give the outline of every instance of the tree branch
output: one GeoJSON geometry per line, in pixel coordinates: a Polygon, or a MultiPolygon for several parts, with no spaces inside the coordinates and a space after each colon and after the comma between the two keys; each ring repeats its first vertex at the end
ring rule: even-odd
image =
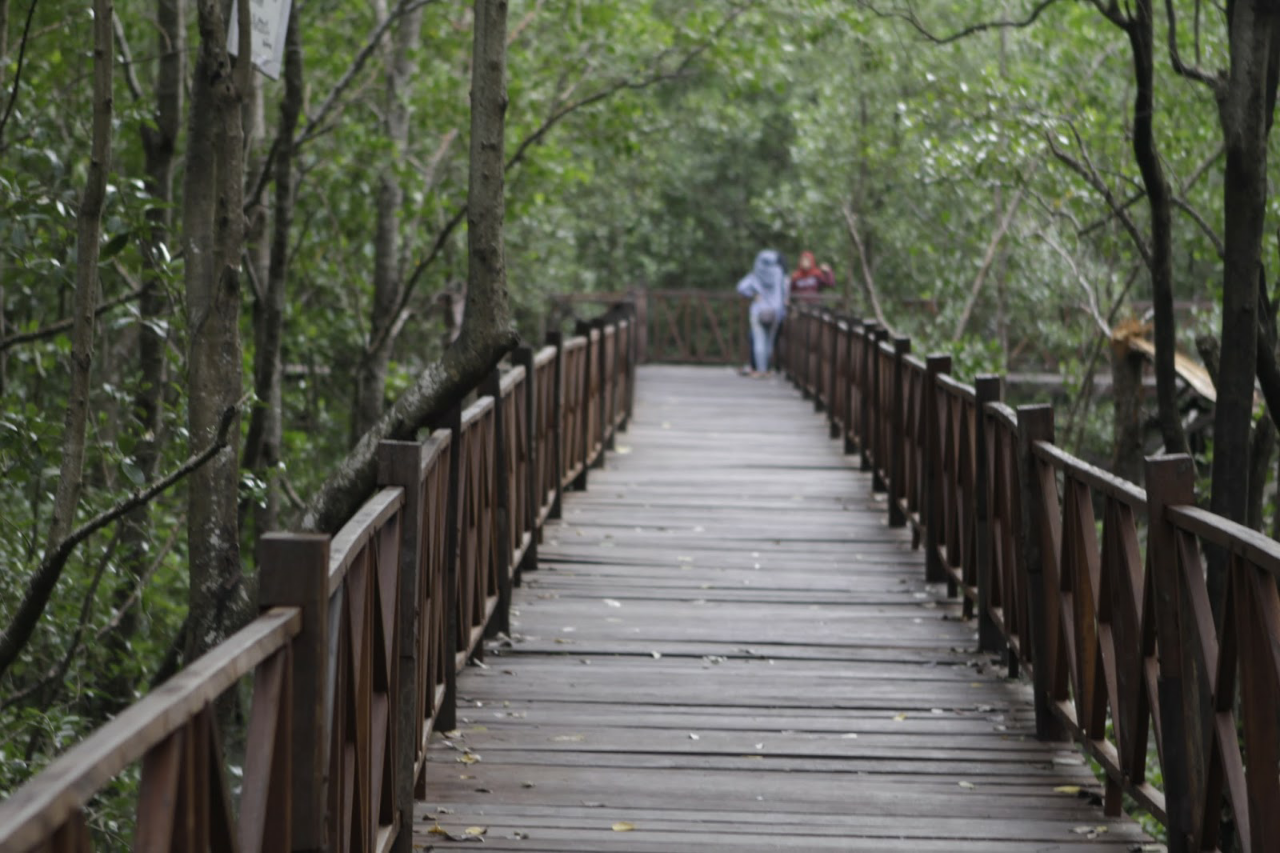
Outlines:
{"type": "Polygon", "coordinates": [[[1103,180],[1091,163],[1078,161],[1059,148],[1053,138],[1052,133],[1046,133],[1046,139],[1054,157],[1082,177],[1088,185],[1100,194],[1131,238],[1145,265],[1150,268],[1152,261],[1151,249],[1144,240],[1135,223],[1125,208],[1115,197],[1109,186],[1103,180]]]}
{"type": "MultiPolygon", "coordinates": [[[[368,60],[378,48],[384,35],[398,19],[411,12],[434,3],[439,0],[399,0],[396,6],[374,28],[348,68],[330,90],[314,115],[309,118],[301,133],[297,135],[294,145],[296,151],[323,132],[322,124],[363,69],[368,60]]],[[[259,203],[261,196],[272,176],[273,166],[282,141],[278,132],[263,163],[263,167],[253,185],[253,191],[246,196],[243,207],[247,211],[259,203]]]]}
{"type": "Polygon", "coordinates": [[[0,704],[0,711],[20,702],[42,690],[51,683],[62,679],[79,649],[82,638],[92,611],[92,605],[96,598],[96,593],[108,565],[118,546],[120,539],[120,528],[100,558],[92,581],[82,600],[78,624],[71,641],[59,662],[38,679],[26,687],[7,697],[0,704]]]}
{"type": "Polygon", "coordinates": [[[962,338],[971,314],[986,278],[996,257],[999,246],[1009,229],[1025,194],[1024,190],[1021,186],[1015,194],[989,242],[982,262],[973,282],[969,296],[964,306],[952,340],[957,343],[962,338]]]}
{"type": "MultiPolygon", "coordinates": [[[[1196,167],[1180,184],[1180,191],[1185,193],[1203,177],[1208,171],[1225,153],[1225,146],[1220,143],[1213,153],[1200,162],[1196,167]]],[[[1083,237],[1104,226],[1114,217],[1114,213],[1109,213],[1078,230],[1077,236],[1083,237]]],[[[1146,198],[1145,188],[1124,199],[1122,206],[1125,210],[1146,198]]]]}
{"type": "MultiPolygon", "coordinates": [[[[33,331],[16,334],[0,340],[0,353],[15,346],[53,337],[71,328],[74,323],[74,318],[64,318],[45,327],[33,331]]],[[[114,308],[141,298],[143,294],[143,288],[139,288],[102,303],[95,308],[94,314],[95,318],[100,316],[114,308]]]]}
{"type": "Polygon", "coordinates": [[[1046,231],[1040,231],[1035,234],[1060,256],[1068,266],[1073,276],[1084,292],[1086,297],[1086,306],[1091,317],[1103,337],[1109,338],[1111,334],[1111,327],[1107,319],[1103,317],[1099,307],[1096,292],[1093,287],[1081,273],[1075,260],[1065,248],[1046,231]]]}
{"type": "Polygon", "coordinates": [[[1199,227],[1212,243],[1219,258],[1222,259],[1225,255],[1225,245],[1222,239],[1214,230],[1211,224],[1183,197],[1175,195],[1170,199],[1173,205],[1187,214],[1199,227]]]}
{"type": "MultiPolygon", "coordinates": [[[[1187,65],[1181,58],[1178,45],[1178,33],[1177,16],[1174,6],[1173,0],[1166,0],[1165,4],[1167,20],[1167,37],[1170,59],[1173,70],[1179,75],[1187,79],[1206,85],[1216,96],[1224,81],[1218,76],[1204,70],[1195,65],[1187,65]]],[[[1197,21],[1197,55],[1198,53],[1198,19],[1197,21]]]]}
{"type": "Polygon", "coordinates": [[[841,208],[849,236],[855,247],[859,257],[864,287],[873,313],[878,323],[887,330],[893,331],[887,322],[879,301],[873,275],[869,265],[865,248],[858,226],[857,216],[848,203],[842,203],[841,208]]]}
{"type": "MultiPolygon", "coordinates": [[[[31,0],[24,26],[16,68],[14,80],[10,95],[3,115],[0,119],[0,142],[2,142],[5,128],[15,106],[20,89],[20,85],[27,46],[34,13],[38,0],[31,0]]],[[[1,152],[5,147],[0,147],[1,152]]]]}
{"type": "Polygon", "coordinates": [[[0,678],[5,674],[28,642],[74,549],[89,536],[138,507],[148,502],[207,463],[228,446],[228,435],[240,403],[223,411],[214,440],[204,449],[166,476],[136,491],[74,530],[48,550],[29,580],[27,588],[10,625],[0,635],[0,678]]]}
{"type": "Polygon", "coordinates": [[[883,11],[867,0],[859,0],[858,5],[880,18],[903,20],[910,25],[921,35],[933,44],[944,45],[987,30],[1025,28],[1034,23],[1047,8],[1054,4],[1057,0],[1040,0],[1021,19],[985,21],[969,25],[951,34],[940,36],[928,30],[909,6],[906,11],[896,10],[883,11]]]}
{"type": "Polygon", "coordinates": [[[117,50],[120,56],[119,64],[122,68],[127,86],[134,100],[139,101],[143,99],[144,95],[134,67],[134,62],[123,24],[118,14],[113,14],[113,23],[114,37],[117,50]]]}

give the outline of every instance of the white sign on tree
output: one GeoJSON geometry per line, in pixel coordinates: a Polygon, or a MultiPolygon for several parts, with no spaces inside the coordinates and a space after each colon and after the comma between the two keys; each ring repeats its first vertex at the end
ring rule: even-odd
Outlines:
{"type": "MultiPolygon", "coordinates": [[[[283,62],[286,29],[290,12],[291,0],[247,0],[251,17],[251,62],[263,73],[274,80],[279,78],[283,62]]],[[[228,52],[232,55],[239,55],[239,29],[238,18],[239,10],[246,0],[236,0],[232,5],[228,38],[228,52]]]]}

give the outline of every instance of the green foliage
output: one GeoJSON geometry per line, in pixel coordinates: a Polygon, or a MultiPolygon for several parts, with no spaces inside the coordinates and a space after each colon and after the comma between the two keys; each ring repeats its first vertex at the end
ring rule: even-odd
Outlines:
{"type": "MultiPolygon", "coordinates": [[[[540,336],[549,294],[647,287],[729,289],[764,246],[780,249],[791,262],[806,248],[834,267],[843,305],[867,317],[872,282],[894,330],[911,335],[915,353],[950,350],[958,377],[1020,369],[1060,374],[1073,399],[1082,391],[1103,324],[1143,313],[1150,289],[1133,243],[1097,193],[1050,154],[1047,141],[1096,167],[1119,199],[1132,198],[1139,183],[1130,148],[1130,61],[1125,36],[1085,3],[1055,3],[1032,28],[985,32],[936,46],[902,20],[876,16],[857,3],[805,0],[750,3],[524,1],[511,3],[507,152],[538,135],[507,175],[506,263],[514,313],[526,338],[540,336]],[[987,265],[993,237],[1014,204],[1019,209],[987,265]],[[853,215],[866,255],[852,241],[844,212],[853,215]]],[[[374,4],[316,0],[301,7],[306,89],[285,321],[282,474],[296,493],[306,497],[350,444],[353,377],[369,339],[379,174],[394,157],[384,129],[382,54],[376,50],[317,127],[309,124],[376,27],[374,4]]],[[[185,619],[185,493],[181,487],[152,503],[149,538],[137,553],[124,550],[120,524],[92,538],[76,552],[30,647],[0,685],[0,701],[55,674],[75,641],[67,671],[0,713],[0,791],[8,790],[103,717],[147,689],[185,619]]],[[[84,7],[61,0],[41,0],[18,101],[0,146],[0,337],[37,332],[69,316],[75,269],[76,211],[87,168],[91,36],[84,7]]],[[[436,296],[466,279],[465,220],[424,267],[449,219],[466,203],[471,30],[468,4],[427,4],[408,102],[412,132],[397,168],[403,189],[400,269],[406,277],[420,273],[392,358],[387,394],[399,394],[442,350],[436,296]]],[[[169,310],[145,322],[166,337],[167,375],[158,434],[144,435],[134,405],[143,382],[136,355],[143,318],[136,298],[108,310],[99,318],[89,455],[79,521],[107,508],[141,480],[141,443],[154,439],[165,471],[189,455],[180,225],[150,257],[169,310]]],[[[0,355],[0,621],[6,624],[42,551],[57,473],[71,339],[61,332],[14,346],[0,355]]],[[[116,140],[105,213],[100,275],[103,300],[128,296],[145,277],[145,246],[155,234],[144,177],[143,130],[154,127],[155,27],[146,9],[117,5],[139,92],[116,74],[116,140]]],[[[1216,107],[1207,91],[1177,79],[1163,56],[1157,61],[1157,135],[1178,194],[1213,228],[1223,221],[1216,107]]],[[[1194,218],[1178,213],[1174,222],[1177,296],[1217,304],[1222,287],[1216,250],[1194,218]]],[[[939,34],[1007,13],[996,0],[941,0],[919,6],[923,25],[939,34]]],[[[1071,431],[1074,449],[1101,460],[1109,453],[1110,409],[1085,405],[1071,431]]],[[[262,162],[274,134],[281,84],[261,78],[264,117],[247,159],[262,162]]],[[[1190,353],[1193,335],[1219,327],[1216,307],[1185,320],[1178,341],[1190,353]]],[[[1226,65],[1223,33],[1205,25],[1200,54],[1208,68],[1226,65]]],[[[241,480],[245,506],[265,501],[266,481],[248,473],[241,480]]],[[[245,288],[242,338],[252,342],[252,287],[245,288]]],[[[16,23],[12,20],[6,84],[15,70],[16,23]]],[[[1146,207],[1128,207],[1138,230],[1148,228],[1146,207]]]]}

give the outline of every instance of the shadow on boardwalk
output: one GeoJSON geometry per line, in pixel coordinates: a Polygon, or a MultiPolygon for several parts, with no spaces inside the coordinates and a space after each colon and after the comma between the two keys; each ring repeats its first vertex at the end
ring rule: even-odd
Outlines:
{"type": "Polygon", "coordinates": [[[884,502],[872,496],[870,481],[827,435],[827,423],[780,380],[753,381],[721,368],[642,367],[635,418],[606,470],[592,471],[590,492],[566,495],[563,522],[547,524],[540,568],[516,594],[512,643],[491,644],[486,668],[469,669],[459,680],[459,732],[433,745],[426,800],[418,804],[414,844],[443,849],[461,846],[430,830],[436,825],[456,835],[484,827],[485,849],[534,851],[957,850],[989,851],[1129,850],[1145,841],[1136,823],[1103,817],[1099,786],[1072,745],[1036,742],[1028,687],[1005,679],[992,659],[975,656],[975,629],[939,589],[925,586],[922,555],[911,549],[909,532],[886,527],[884,502]]]}

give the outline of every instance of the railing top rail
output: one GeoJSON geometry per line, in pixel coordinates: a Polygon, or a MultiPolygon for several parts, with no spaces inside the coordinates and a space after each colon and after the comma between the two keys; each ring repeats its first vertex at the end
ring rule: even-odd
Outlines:
{"type": "Polygon", "coordinates": [[[461,415],[461,427],[464,431],[473,423],[481,417],[494,406],[494,399],[491,395],[480,396],[478,400],[465,409],[461,415]]]}
{"type": "Polygon", "coordinates": [[[507,396],[525,377],[525,369],[523,365],[516,365],[502,375],[500,382],[500,392],[503,397],[507,396]]]}
{"type": "Polygon", "coordinates": [[[423,446],[424,450],[421,456],[421,464],[419,472],[419,480],[421,481],[436,463],[437,458],[441,455],[444,450],[450,446],[452,438],[451,432],[446,429],[438,429],[432,433],[423,446]]]}
{"type": "Polygon", "coordinates": [[[566,354],[584,348],[589,342],[587,337],[583,335],[576,335],[564,340],[562,346],[562,351],[566,354]]]}
{"type": "Polygon", "coordinates": [[[1165,514],[1167,520],[1178,528],[1219,546],[1241,557],[1280,580],[1280,543],[1254,530],[1192,505],[1166,507],[1165,514]]]}
{"type": "Polygon", "coordinates": [[[1145,490],[1102,469],[1092,465],[1062,450],[1053,444],[1043,441],[1033,442],[1032,450],[1036,457],[1068,476],[1087,485],[1095,490],[1125,503],[1138,512],[1145,513],[1147,509],[1147,499],[1145,490]]]}
{"type": "Polygon", "coordinates": [[[927,372],[927,366],[922,359],[915,355],[909,353],[904,355],[903,360],[905,366],[920,372],[927,372]]]}
{"type": "Polygon", "coordinates": [[[940,388],[945,392],[969,402],[976,401],[976,391],[973,386],[962,382],[950,374],[937,374],[936,380],[940,388]]]}
{"type": "Polygon", "coordinates": [[[328,574],[328,592],[331,597],[337,590],[356,556],[368,541],[405,502],[404,488],[398,486],[382,488],[363,504],[359,510],[347,521],[334,537],[331,544],[328,574]]]}
{"type": "Polygon", "coordinates": [[[280,607],[264,613],[54,760],[47,768],[0,805],[0,850],[25,850],[38,845],[77,810],[83,808],[104,785],[162,741],[300,632],[302,620],[300,608],[280,607]]]}
{"type": "Polygon", "coordinates": [[[993,401],[987,403],[985,407],[987,414],[1007,428],[1011,430],[1016,431],[1018,427],[1017,414],[1015,410],[1007,404],[1000,401],[993,401]]]}
{"type": "Polygon", "coordinates": [[[535,353],[533,360],[534,368],[540,368],[555,361],[557,350],[556,346],[548,345],[543,347],[535,353]]]}

